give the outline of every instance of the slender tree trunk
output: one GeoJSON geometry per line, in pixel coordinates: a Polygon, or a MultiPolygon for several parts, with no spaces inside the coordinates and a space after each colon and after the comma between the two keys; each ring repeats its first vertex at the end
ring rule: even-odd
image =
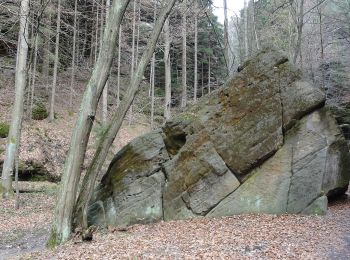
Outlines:
{"type": "Polygon", "coordinates": [[[249,56],[249,48],[248,25],[248,9],[247,0],[244,0],[244,34],[245,52],[245,58],[246,60],[249,56]]]}
{"type": "MultiPolygon", "coordinates": [[[[49,10],[47,13],[46,26],[47,24],[47,34],[46,38],[45,43],[46,46],[44,50],[43,71],[43,75],[45,79],[45,86],[46,92],[48,95],[49,91],[49,81],[50,63],[50,59],[51,51],[50,53],[51,45],[51,13],[49,10]]],[[[50,6],[50,4],[47,5],[50,6]]]]}
{"type": "Polygon", "coordinates": [[[229,38],[228,27],[228,23],[227,4],[227,0],[223,0],[224,6],[224,55],[226,66],[227,73],[229,74],[231,70],[230,54],[229,49],[229,38]]]}
{"type": "Polygon", "coordinates": [[[50,122],[54,121],[54,114],[55,98],[56,92],[57,78],[59,59],[59,53],[60,33],[61,13],[61,0],[58,0],[57,5],[58,3],[57,10],[57,16],[56,33],[55,52],[54,71],[52,88],[51,97],[50,107],[49,116],[49,120],[50,122]]]}
{"type": "MultiPolygon", "coordinates": [[[[108,92],[109,84],[109,80],[108,78],[105,86],[103,90],[102,103],[102,119],[103,123],[105,123],[107,122],[108,112],[108,92]]],[[[101,29],[100,36],[100,51],[102,47],[103,38],[102,38],[104,27],[104,14],[103,1],[105,0],[102,0],[101,17],[101,26],[100,31],[101,29]]],[[[107,9],[106,16],[106,22],[108,18],[108,9],[110,4],[110,0],[106,0],[106,11],[107,9]]]]}
{"type": "MultiPolygon", "coordinates": [[[[92,66],[94,63],[94,54],[96,51],[97,46],[95,46],[95,35],[96,37],[95,31],[96,23],[95,19],[92,19],[91,33],[90,50],[90,62],[92,66]]],[[[95,1],[92,1],[93,5],[92,6],[92,14],[94,13],[95,9],[95,1]]]]}
{"type": "Polygon", "coordinates": [[[198,80],[198,3],[199,2],[195,1],[195,13],[194,28],[195,32],[194,39],[194,98],[194,102],[197,102],[197,98],[198,80]]]}
{"type": "MultiPolygon", "coordinates": [[[[319,29],[320,45],[320,49],[321,65],[325,64],[324,63],[324,54],[323,31],[323,27],[322,12],[321,8],[318,8],[319,24],[319,29]]],[[[325,87],[325,71],[322,67],[321,72],[321,83],[323,90],[325,87]]]]}
{"type": "Polygon", "coordinates": [[[137,29],[136,46],[136,57],[135,62],[137,66],[139,59],[139,46],[140,32],[141,16],[141,0],[139,0],[138,7],[138,11],[137,16],[138,14],[137,29]]]}
{"type": "Polygon", "coordinates": [[[121,103],[119,109],[115,110],[111,121],[101,139],[96,152],[84,178],[81,189],[75,209],[76,222],[82,224],[85,229],[87,226],[87,210],[94,187],[95,182],[98,174],[103,165],[109,150],[122,124],[124,118],[128,110],[132,103],[135,96],[138,91],[141,82],[146,68],[155,50],[157,41],[161,32],[164,23],[171,11],[176,1],[177,0],[167,0],[163,2],[163,7],[155,25],[151,36],[139,63],[135,74],[129,86],[125,97],[121,103]]]}
{"type": "Polygon", "coordinates": [[[73,103],[74,86],[75,82],[75,68],[76,50],[76,46],[77,24],[77,8],[78,0],[75,0],[74,18],[73,33],[73,41],[72,60],[72,66],[71,73],[70,92],[70,109],[72,109],[73,103]]]}
{"type": "Polygon", "coordinates": [[[294,52],[293,59],[293,64],[296,64],[297,59],[301,54],[301,49],[302,37],[304,21],[304,0],[300,0],[299,13],[297,21],[297,40],[294,52]]]}
{"type": "Polygon", "coordinates": [[[54,225],[52,231],[48,244],[52,246],[63,243],[68,240],[72,229],[72,221],[73,207],[75,203],[79,181],[81,174],[81,169],[85,156],[88,141],[95,116],[98,103],[100,97],[107,80],[112,63],[116,45],[120,25],[127,6],[130,0],[121,0],[117,1],[113,1],[107,25],[104,34],[103,44],[98,59],[86,88],[71,139],[70,146],[66,159],[59,192],[55,215],[54,225]]]}
{"type": "Polygon", "coordinates": [[[208,62],[208,94],[212,93],[211,92],[211,56],[209,53],[208,62]]]}
{"type": "Polygon", "coordinates": [[[12,118],[9,133],[7,140],[5,158],[2,173],[2,189],[0,186],[0,191],[2,190],[2,196],[6,198],[13,194],[12,185],[12,176],[16,157],[18,154],[19,143],[21,134],[21,128],[23,116],[24,105],[24,101],[27,73],[28,39],[28,30],[29,0],[21,0],[20,17],[20,26],[18,40],[18,45],[16,63],[15,86],[15,100],[12,113],[12,118]]]}
{"type": "Polygon", "coordinates": [[[257,50],[260,50],[260,42],[256,26],[256,7],[255,2],[256,1],[252,0],[252,10],[253,8],[252,12],[253,12],[252,16],[253,22],[252,20],[253,25],[253,29],[255,38],[256,46],[257,50]]]}
{"type": "MultiPolygon", "coordinates": [[[[154,127],[154,105],[155,99],[154,94],[155,96],[155,58],[156,60],[155,51],[152,56],[151,67],[151,77],[150,81],[151,85],[151,129],[155,128],[154,127]]],[[[157,3],[155,0],[154,5],[154,11],[153,20],[155,26],[156,20],[156,15],[157,3]]]]}
{"type": "Polygon", "coordinates": [[[96,64],[99,52],[100,52],[99,47],[100,47],[98,43],[99,39],[98,40],[99,30],[99,4],[97,1],[96,6],[96,20],[95,37],[95,49],[94,64],[96,64]]]}
{"type": "Polygon", "coordinates": [[[119,34],[118,51],[118,66],[117,83],[117,107],[119,107],[120,103],[120,83],[121,65],[121,54],[122,32],[122,25],[120,25],[119,30],[119,34]]]}
{"type": "Polygon", "coordinates": [[[182,108],[186,107],[187,103],[187,0],[183,0],[182,22],[182,93],[181,106],[182,108]]]}
{"type": "Polygon", "coordinates": [[[201,74],[201,96],[204,96],[204,62],[202,59],[201,74]]]}
{"type": "Polygon", "coordinates": [[[155,53],[153,53],[151,64],[151,76],[150,80],[151,90],[151,129],[155,128],[154,127],[154,105],[155,99],[154,95],[155,83],[155,53]]]}
{"type": "Polygon", "coordinates": [[[169,17],[165,22],[164,27],[165,47],[164,53],[165,73],[165,99],[164,116],[167,121],[171,118],[171,66],[170,53],[170,49],[171,41],[170,34],[169,17]]]}
{"type": "Polygon", "coordinates": [[[32,115],[34,99],[34,95],[36,80],[37,61],[38,51],[38,38],[39,38],[37,33],[35,34],[34,53],[34,59],[33,64],[32,79],[31,86],[30,101],[29,118],[32,119],[32,115]]]}
{"type": "MultiPolygon", "coordinates": [[[[131,73],[130,77],[132,78],[134,74],[135,66],[135,42],[136,24],[136,0],[133,0],[133,15],[132,32],[132,54],[131,69],[131,73]]],[[[130,126],[132,122],[133,112],[133,108],[131,104],[129,111],[129,124],[130,126]]]]}

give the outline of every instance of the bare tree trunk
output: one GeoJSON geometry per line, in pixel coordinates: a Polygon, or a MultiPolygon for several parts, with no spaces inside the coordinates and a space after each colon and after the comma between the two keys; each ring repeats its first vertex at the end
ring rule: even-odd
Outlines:
{"type": "MultiPolygon", "coordinates": [[[[133,15],[132,32],[132,51],[131,70],[130,81],[134,74],[135,66],[135,42],[136,24],[136,0],[133,0],[133,15]]],[[[133,111],[132,105],[131,104],[129,111],[129,125],[132,123],[133,111]]]]}
{"type": "Polygon", "coordinates": [[[202,59],[201,74],[201,96],[204,96],[204,62],[202,59]]]}
{"type": "Polygon", "coordinates": [[[197,102],[197,98],[198,80],[198,1],[195,1],[195,15],[194,28],[195,32],[194,39],[194,98],[194,102],[197,102]]]}
{"type": "Polygon", "coordinates": [[[155,128],[154,127],[154,104],[155,100],[154,96],[155,82],[155,54],[153,53],[151,64],[151,76],[150,80],[151,90],[151,129],[155,128]]]}
{"type": "MultiPolygon", "coordinates": [[[[152,56],[151,67],[151,80],[150,78],[151,86],[151,129],[155,128],[154,127],[154,108],[155,96],[154,98],[155,92],[155,58],[156,60],[155,51],[152,56]]],[[[155,26],[156,20],[156,15],[157,3],[155,0],[154,5],[154,13],[153,20],[155,26]]]]}
{"type": "Polygon", "coordinates": [[[119,109],[115,110],[111,121],[101,139],[96,152],[84,178],[81,189],[75,209],[76,222],[82,224],[85,229],[87,226],[87,210],[94,187],[94,186],[98,173],[103,165],[109,150],[122,124],[124,118],[128,110],[132,103],[135,96],[139,89],[139,86],[141,82],[146,68],[155,50],[157,41],[161,32],[164,23],[171,11],[176,1],[177,0],[167,0],[163,2],[163,7],[159,17],[155,25],[151,36],[139,63],[135,74],[127,90],[126,96],[122,101],[119,109]]]}
{"type": "Polygon", "coordinates": [[[35,36],[34,51],[34,59],[33,64],[32,79],[31,86],[30,101],[29,118],[32,119],[32,115],[34,99],[34,95],[36,75],[37,65],[38,47],[38,35],[36,32],[35,36]]]}
{"type": "Polygon", "coordinates": [[[252,7],[253,11],[252,9],[253,15],[252,13],[252,18],[253,22],[252,20],[254,34],[255,38],[256,46],[257,50],[260,50],[260,41],[259,39],[257,30],[256,25],[256,7],[255,2],[256,1],[252,0],[252,7]]]}
{"type": "Polygon", "coordinates": [[[293,64],[296,64],[297,59],[301,54],[301,50],[302,36],[304,21],[304,0],[300,0],[299,12],[297,20],[297,39],[293,57],[293,64]]]}
{"type": "Polygon", "coordinates": [[[71,73],[70,92],[70,109],[72,109],[73,103],[74,86],[75,82],[75,67],[76,49],[76,43],[77,25],[77,4],[78,0],[75,0],[74,18],[73,33],[73,41],[72,60],[72,66],[71,73]]]}
{"type": "Polygon", "coordinates": [[[139,58],[139,47],[140,31],[141,15],[141,0],[139,0],[138,7],[138,16],[137,29],[136,46],[136,58],[135,63],[138,64],[139,58]]]}
{"type": "MultiPolygon", "coordinates": [[[[322,15],[322,11],[320,7],[318,7],[317,10],[319,18],[319,29],[320,45],[320,49],[321,65],[323,65],[324,61],[324,55],[323,30],[323,24],[322,15]]],[[[321,81],[322,89],[326,88],[325,87],[325,70],[323,69],[321,69],[321,81]]]]}
{"type": "Polygon", "coordinates": [[[187,103],[187,0],[183,0],[182,22],[182,93],[181,106],[182,108],[186,107],[187,103]]]}
{"type": "Polygon", "coordinates": [[[96,20],[95,37],[95,49],[94,64],[96,64],[99,52],[100,52],[99,47],[100,47],[98,43],[99,26],[99,4],[97,1],[96,6],[96,20]]]}
{"type": "MultiPolygon", "coordinates": [[[[107,122],[108,110],[108,94],[109,80],[108,78],[105,86],[103,90],[102,101],[102,119],[103,123],[106,123],[107,122]]],[[[105,0],[102,0],[101,13],[101,17],[100,40],[100,51],[102,47],[103,38],[102,38],[104,27],[104,14],[103,1],[105,0]]],[[[106,0],[106,22],[108,18],[108,9],[110,4],[110,0],[106,0]]]]}
{"type": "Polygon", "coordinates": [[[247,0],[244,0],[244,34],[245,52],[245,58],[246,60],[249,56],[249,48],[248,25],[248,9],[247,0]]]}
{"type": "Polygon", "coordinates": [[[227,0],[223,0],[224,6],[224,55],[226,66],[227,73],[229,74],[231,70],[230,56],[229,47],[229,41],[228,26],[228,22],[227,5],[227,0]]]}
{"type": "Polygon", "coordinates": [[[16,63],[15,86],[15,91],[16,95],[12,113],[12,118],[9,133],[7,140],[5,158],[2,173],[2,189],[0,186],[0,191],[5,199],[6,198],[13,194],[12,185],[12,178],[15,161],[15,159],[18,154],[18,150],[21,133],[21,128],[23,116],[24,104],[24,99],[26,83],[27,73],[28,39],[28,30],[29,0],[21,0],[20,17],[20,26],[18,40],[18,45],[16,63]]]}
{"type": "MultiPolygon", "coordinates": [[[[94,52],[96,52],[97,45],[96,47],[95,44],[95,35],[96,37],[95,30],[96,24],[95,19],[92,19],[91,33],[90,50],[90,62],[92,66],[94,63],[94,52]]],[[[93,5],[92,6],[92,13],[94,13],[95,7],[95,1],[92,1],[93,5]]]]}
{"type": "Polygon", "coordinates": [[[211,56],[209,53],[208,62],[208,94],[212,93],[211,92],[211,56]]]}
{"type": "Polygon", "coordinates": [[[61,0],[58,0],[57,5],[58,3],[57,10],[57,18],[56,33],[55,52],[54,71],[52,88],[51,97],[50,107],[49,116],[49,120],[50,122],[54,121],[54,112],[55,98],[56,92],[57,78],[59,59],[59,53],[60,33],[61,13],[61,0]]]}
{"type": "Polygon", "coordinates": [[[165,22],[164,27],[165,47],[164,53],[165,73],[165,99],[164,116],[167,121],[171,118],[171,66],[170,53],[170,49],[171,41],[170,34],[169,17],[165,22]]]}
{"type": "Polygon", "coordinates": [[[119,30],[118,50],[118,66],[117,83],[117,107],[119,107],[120,103],[120,83],[121,65],[121,51],[122,29],[122,25],[120,25],[119,30]]]}
{"type": "Polygon", "coordinates": [[[62,177],[61,182],[56,209],[54,224],[48,245],[52,246],[63,243],[68,240],[72,229],[72,220],[73,208],[75,203],[79,181],[81,174],[81,169],[85,156],[88,141],[95,116],[98,103],[109,74],[113,59],[120,25],[127,6],[130,0],[120,0],[118,1],[113,1],[107,25],[104,33],[103,44],[98,59],[86,88],[81,105],[74,130],[72,134],[69,150],[66,159],[64,170],[62,177]]]}
{"type": "Polygon", "coordinates": [[[50,53],[51,43],[51,13],[49,10],[47,13],[46,26],[47,24],[47,34],[45,43],[46,46],[44,50],[43,67],[43,73],[45,80],[45,86],[46,92],[48,95],[49,91],[49,79],[50,63],[50,59],[51,51],[50,53]]]}

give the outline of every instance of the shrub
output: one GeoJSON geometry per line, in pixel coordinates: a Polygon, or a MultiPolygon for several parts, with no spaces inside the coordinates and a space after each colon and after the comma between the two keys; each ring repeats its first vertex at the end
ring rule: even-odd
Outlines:
{"type": "Polygon", "coordinates": [[[48,116],[48,112],[44,104],[42,103],[38,103],[34,105],[32,113],[32,118],[35,120],[43,120],[47,118],[48,116]]]}

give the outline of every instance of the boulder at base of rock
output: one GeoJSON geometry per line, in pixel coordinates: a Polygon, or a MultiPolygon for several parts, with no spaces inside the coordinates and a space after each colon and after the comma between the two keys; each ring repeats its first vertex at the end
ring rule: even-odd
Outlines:
{"type": "Polygon", "coordinates": [[[284,55],[277,51],[266,49],[244,64],[237,75],[229,80],[224,86],[203,98],[196,104],[166,123],[162,129],[135,139],[117,154],[94,194],[89,215],[90,223],[101,225],[125,225],[163,220],[194,218],[198,216],[225,216],[244,213],[271,213],[275,214],[290,213],[320,214],[326,211],[326,196],[333,196],[346,192],[350,177],[349,154],[346,143],[333,117],[323,108],[325,97],[321,90],[312,85],[299,70],[292,66],[284,55]]]}

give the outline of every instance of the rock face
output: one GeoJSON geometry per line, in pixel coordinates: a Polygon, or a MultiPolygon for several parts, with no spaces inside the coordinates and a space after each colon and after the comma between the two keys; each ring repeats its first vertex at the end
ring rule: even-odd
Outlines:
{"type": "Polygon", "coordinates": [[[324,214],[327,209],[327,196],[333,196],[345,192],[349,183],[350,171],[348,147],[334,119],[324,107],[325,95],[305,79],[299,70],[291,66],[283,54],[273,50],[265,50],[239,68],[240,72],[220,89],[205,97],[197,104],[165,124],[163,128],[134,140],[120,151],[112,162],[108,171],[95,191],[89,213],[89,223],[100,225],[128,225],[136,223],[147,223],[159,220],[184,219],[199,216],[225,216],[243,213],[268,213],[279,214],[283,213],[324,214]]]}

